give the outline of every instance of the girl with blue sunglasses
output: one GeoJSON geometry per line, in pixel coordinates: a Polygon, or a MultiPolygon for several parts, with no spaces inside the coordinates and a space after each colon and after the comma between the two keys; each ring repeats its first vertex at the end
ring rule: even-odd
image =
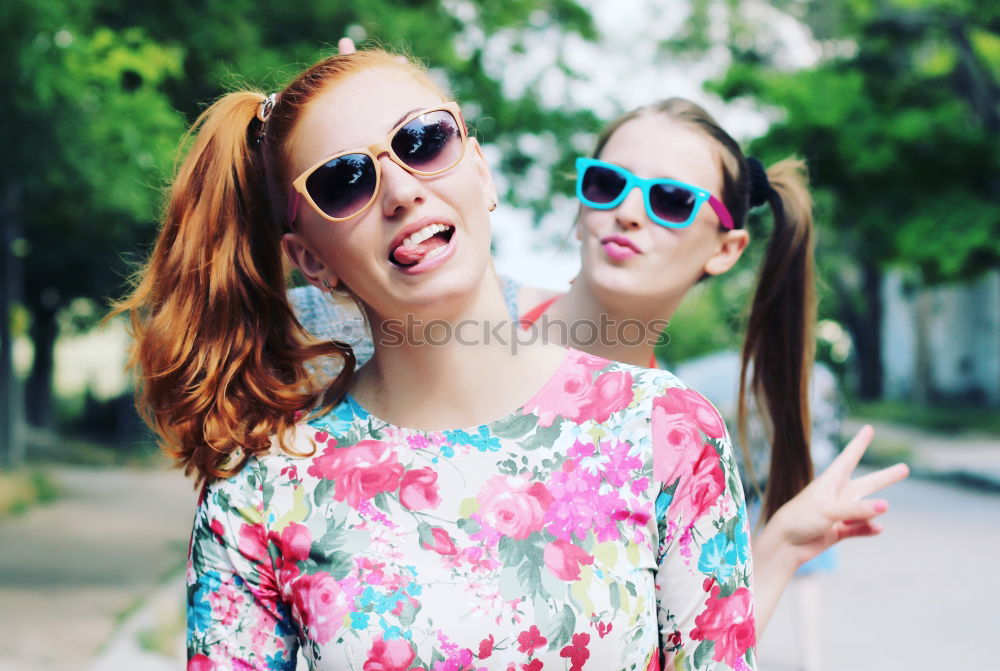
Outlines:
{"type": "MultiPolygon", "coordinates": [[[[753,547],[756,572],[758,632],[762,631],[795,571],[842,538],[879,534],[881,527],[872,519],[886,510],[886,501],[861,499],[907,476],[906,465],[897,465],[850,482],[850,474],[871,439],[871,428],[864,428],[820,477],[812,480],[810,401],[823,401],[809,392],[813,363],[814,298],[811,200],[802,161],[787,158],[766,169],[757,159],[745,156],[737,143],[702,107],[681,98],[672,98],[625,113],[601,132],[592,158],[577,159],[576,193],[580,204],[575,233],[581,242],[581,271],[565,295],[523,287],[518,300],[532,307],[523,314],[561,342],[574,346],[573,334],[585,331],[561,328],[561,324],[597,320],[603,315],[655,325],[671,319],[688,292],[701,281],[726,273],[739,261],[751,238],[745,228],[750,209],[768,206],[773,224],[758,276],[736,380],[732,380],[741,436],[764,437],[754,444],[754,454],[744,448],[745,477],[766,484],[760,512],[764,524],[755,537],[753,547]]],[[[656,365],[653,348],[661,333],[652,331],[640,340],[589,343],[588,352],[638,365],[656,365]]]]}

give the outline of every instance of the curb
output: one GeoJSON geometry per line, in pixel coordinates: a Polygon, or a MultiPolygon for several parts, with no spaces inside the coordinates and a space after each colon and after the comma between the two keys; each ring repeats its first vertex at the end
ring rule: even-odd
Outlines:
{"type": "Polygon", "coordinates": [[[185,574],[181,574],[159,585],[138,610],[126,617],[95,659],[91,663],[85,671],[132,671],[138,669],[145,671],[173,671],[184,667],[186,656],[184,644],[184,608],[185,574]],[[142,639],[158,632],[165,632],[173,652],[169,655],[151,650],[142,644],[142,639]],[[173,630],[179,626],[179,635],[173,630]]]}

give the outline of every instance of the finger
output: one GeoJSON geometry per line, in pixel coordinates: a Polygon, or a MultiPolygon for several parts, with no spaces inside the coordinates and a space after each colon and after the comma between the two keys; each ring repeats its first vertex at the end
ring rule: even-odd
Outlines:
{"type": "Polygon", "coordinates": [[[875,431],[871,425],[865,425],[860,429],[837,457],[831,463],[820,477],[829,474],[833,477],[838,477],[844,480],[848,479],[870,444],[875,431]]]}
{"type": "Polygon", "coordinates": [[[858,498],[866,497],[883,488],[896,483],[909,476],[909,467],[904,463],[899,463],[870,473],[851,481],[849,488],[852,496],[858,498]]]}
{"type": "Polygon", "coordinates": [[[889,506],[887,501],[883,499],[874,499],[872,500],[850,501],[839,502],[828,510],[828,515],[839,522],[854,521],[865,521],[870,519],[887,511],[889,506]]]}
{"type": "Polygon", "coordinates": [[[357,51],[355,45],[352,39],[348,37],[343,37],[338,40],[338,54],[343,55],[353,54],[357,51]]]}
{"type": "Polygon", "coordinates": [[[838,541],[848,538],[874,536],[879,534],[885,529],[882,525],[872,522],[865,522],[851,525],[841,525],[835,528],[836,537],[838,541]]]}

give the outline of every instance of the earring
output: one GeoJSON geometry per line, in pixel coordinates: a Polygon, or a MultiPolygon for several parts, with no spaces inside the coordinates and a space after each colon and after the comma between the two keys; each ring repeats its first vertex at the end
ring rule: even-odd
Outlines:
{"type": "Polygon", "coordinates": [[[322,281],[323,284],[326,289],[327,290],[333,292],[334,288],[330,283],[328,279],[324,278],[322,281]]]}
{"type": "Polygon", "coordinates": [[[491,200],[488,207],[488,211],[491,212],[495,211],[497,207],[497,203],[495,200],[491,200]]]}

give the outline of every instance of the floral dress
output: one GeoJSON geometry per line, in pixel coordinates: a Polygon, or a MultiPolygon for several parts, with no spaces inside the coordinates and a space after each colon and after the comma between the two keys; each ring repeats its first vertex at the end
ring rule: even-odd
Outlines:
{"type": "Polygon", "coordinates": [[[195,520],[188,571],[188,669],[294,669],[299,646],[312,669],[374,671],[496,669],[500,670],[753,669],[755,636],[747,515],[725,425],[713,406],[666,371],[646,370],[570,350],[554,375],[529,403],[498,421],[472,428],[427,432],[394,426],[368,413],[349,396],[331,412],[298,425],[292,447],[312,456],[273,454],[253,459],[234,477],[213,482],[203,490],[195,520]]]}

